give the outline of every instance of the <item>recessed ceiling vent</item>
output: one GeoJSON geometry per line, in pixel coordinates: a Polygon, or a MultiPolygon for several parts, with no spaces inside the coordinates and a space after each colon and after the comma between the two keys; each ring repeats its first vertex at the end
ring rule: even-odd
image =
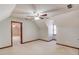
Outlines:
{"type": "Polygon", "coordinates": [[[72,4],[70,4],[66,6],[68,7],[66,8],[71,9],[72,8],[72,4]]]}

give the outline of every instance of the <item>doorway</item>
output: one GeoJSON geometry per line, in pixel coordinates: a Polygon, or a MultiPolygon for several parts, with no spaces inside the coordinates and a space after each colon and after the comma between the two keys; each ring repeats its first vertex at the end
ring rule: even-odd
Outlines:
{"type": "Polygon", "coordinates": [[[13,46],[14,45],[15,46],[23,43],[22,38],[22,22],[11,21],[11,45],[13,46]]]}

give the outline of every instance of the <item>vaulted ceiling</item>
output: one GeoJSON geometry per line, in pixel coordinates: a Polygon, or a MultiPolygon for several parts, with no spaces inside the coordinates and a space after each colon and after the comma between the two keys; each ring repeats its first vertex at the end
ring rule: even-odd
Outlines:
{"type": "MultiPolygon", "coordinates": [[[[51,19],[51,20],[55,20],[55,22],[58,26],[68,26],[70,27],[73,26],[76,27],[77,26],[78,27],[79,26],[79,20],[78,20],[79,19],[79,15],[78,15],[79,14],[78,11],[79,11],[79,5],[78,4],[72,4],[72,8],[69,9],[69,8],[67,8],[67,6],[68,4],[20,4],[15,6],[16,6],[13,13],[14,16],[24,17],[24,18],[27,18],[27,16],[33,16],[33,13],[46,13],[47,14],[49,20],[51,19]],[[72,21],[74,21],[72,22],[72,21]]],[[[46,21],[46,19],[44,21],[46,21]]],[[[42,20],[41,20],[42,21],[42,20]]],[[[37,22],[38,22],[38,21],[37,22]]],[[[38,23],[37,24],[38,24],[38,23]]]]}
{"type": "Polygon", "coordinates": [[[53,17],[53,16],[59,15],[64,13],[79,9],[79,5],[77,5],[75,4],[75,5],[72,5],[72,8],[70,9],[67,8],[67,4],[18,4],[18,5],[17,4],[15,10],[14,10],[14,15],[16,15],[17,16],[17,13],[19,17],[20,15],[24,17],[26,17],[26,16],[33,16],[33,13],[41,13],[41,14],[46,13],[49,18],[53,17]],[[23,15],[24,15],[24,16],[23,15]]]}
{"type": "Polygon", "coordinates": [[[68,9],[67,6],[67,4],[15,4],[17,5],[11,4],[6,4],[8,5],[4,4],[1,4],[0,7],[0,20],[2,20],[10,16],[17,16],[15,17],[20,16],[25,17],[29,16],[33,16],[33,13],[45,13],[49,14],[47,15],[49,19],[55,20],[56,24],[66,26],[70,26],[68,25],[72,26],[76,26],[79,25],[79,5],[77,4],[72,4],[72,8],[68,9]]]}
{"type": "Polygon", "coordinates": [[[15,7],[15,5],[13,4],[0,4],[0,21],[10,16],[15,7]]]}
{"type": "Polygon", "coordinates": [[[65,8],[66,5],[58,4],[19,4],[21,5],[16,5],[16,7],[14,11],[15,14],[13,15],[18,14],[25,14],[27,16],[33,16],[33,13],[47,13],[49,15],[47,16],[52,16],[54,12],[55,11],[59,10],[63,8],[65,8]],[[52,14],[52,12],[53,12],[53,13],[52,14]]]}

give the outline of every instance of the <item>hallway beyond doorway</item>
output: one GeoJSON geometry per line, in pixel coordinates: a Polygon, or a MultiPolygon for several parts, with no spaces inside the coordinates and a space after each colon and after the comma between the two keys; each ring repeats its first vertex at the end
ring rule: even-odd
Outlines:
{"type": "Polygon", "coordinates": [[[11,36],[12,34],[11,38],[12,42],[10,43],[14,46],[20,44],[22,44],[22,22],[11,21],[11,36]]]}

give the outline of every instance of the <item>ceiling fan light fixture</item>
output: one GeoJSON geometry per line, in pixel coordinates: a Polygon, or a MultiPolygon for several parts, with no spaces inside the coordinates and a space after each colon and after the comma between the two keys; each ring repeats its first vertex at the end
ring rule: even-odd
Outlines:
{"type": "Polygon", "coordinates": [[[40,18],[39,17],[35,17],[34,20],[40,20],[40,18]]]}

